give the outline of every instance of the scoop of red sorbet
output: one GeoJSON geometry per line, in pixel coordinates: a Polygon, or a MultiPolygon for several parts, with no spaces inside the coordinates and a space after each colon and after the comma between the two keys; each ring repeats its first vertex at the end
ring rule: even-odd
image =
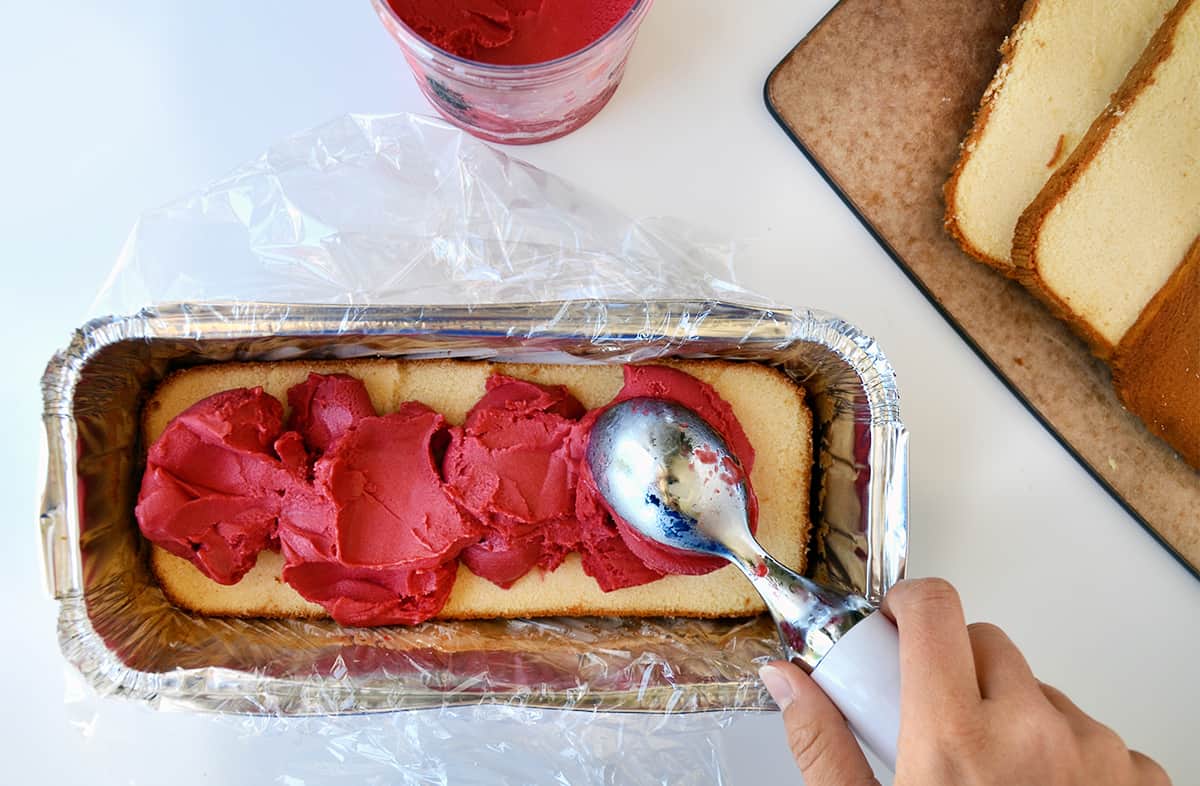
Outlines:
{"type": "MultiPolygon", "coordinates": [[[[284,509],[279,534],[285,559],[283,578],[305,598],[322,605],[338,623],[353,625],[411,624],[434,617],[443,607],[453,586],[460,550],[481,537],[481,529],[451,502],[438,470],[439,454],[450,437],[443,416],[416,402],[405,403],[397,412],[383,417],[355,414],[343,430],[345,408],[320,404],[336,397],[323,395],[319,387],[327,382],[310,378],[304,385],[316,388],[311,396],[300,390],[293,399],[308,409],[293,417],[310,445],[332,434],[326,453],[315,463],[313,488],[306,494],[293,494],[284,509]]],[[[339,386],[362,386],[360,381],[349,378],[328,383],[339,386]]]]}
{"type": "Polygon", "coordinates": [[[309,450],[319,455],[323,453],[360,419],[377,415],[376,411],[364,384],[357,378],[343,374],[323,375],[310,373],[304,382],[287,390],[288,403],[292,409],[289,426],[300,434],[309,450]]]}
{"type": "Polygon", "coordinates": [[[506,588],[536,565],[553,571],[578,544],[578,526],[573,508],[577,469],[569,454],[569,443],[584,408],[563,386],[544,386],[495,374],[487,380],[487,394],[471,409],[462,428],[456,430],[444,461],[444,474],[459,503],[485,526],[486,538],[462,551],[462,559],[473,572],[506,588]]]}
{"type": "Polygon", "coordinates": [[[260,551],[274,544],[283,497],[303,483],[303,460],[296,455],[294,441],[282,437],[282,408],[277,400],[256,388],[226,391],[201,400],[173,419],[150,449],[135,514],[144,536],[170,552],[191,561],[203,574],[222,584],[235,584],[253,567],[260,551]],[[290,457],[286,465],[279,457],[279,452],[290,457]]]}

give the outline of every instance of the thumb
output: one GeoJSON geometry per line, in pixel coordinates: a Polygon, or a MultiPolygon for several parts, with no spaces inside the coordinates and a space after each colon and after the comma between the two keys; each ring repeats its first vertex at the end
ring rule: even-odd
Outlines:
{"type": "Polygon", "coordinates": [[[781,709],[789,746],[807,786],[878,786],[878,782],[844,717],[816,683],[798,667],[785,661],[774,661],[760,668],[760,675],[769,693],[781,709]]]}

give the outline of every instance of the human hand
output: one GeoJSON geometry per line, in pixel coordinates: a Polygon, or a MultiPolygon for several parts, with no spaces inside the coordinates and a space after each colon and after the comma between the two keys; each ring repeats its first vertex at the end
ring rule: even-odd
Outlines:
{"type": "MultiPolygon", "coordinates": [[[[1171,786],[1170,779],[1158,764],[1138,752],[1130,751],[1117,734],[1084,713],[1061,692],[1036,680],[1020,651],[1000,628],[983,622],[966,626],[960,599],[952,585],[942,579],[919,579],[900,582],[888,593],[882,608],[897,624],[900,645],[901,713],[895,786],[1171,786]]],[[[789,745],[808,786],[868,786],[878,784],[861,749],[839,711],[807,674],[790,663],[776,661],[762,668],[763,681],[782,710],[789,745]]]]}

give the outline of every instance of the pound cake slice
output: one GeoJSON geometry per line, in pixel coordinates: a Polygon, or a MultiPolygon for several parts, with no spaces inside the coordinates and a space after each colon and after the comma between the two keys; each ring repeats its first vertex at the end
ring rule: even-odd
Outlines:
{"type": "Polygon", "coordinates": [[[1012,273],[1011,251],[1015,226],[1021,214],[1078,143],[1136,61],[1175,0],[1027,0],[1017,24],[1002,48],[1003,60],[984,94],[972,129],[963,142],[960,156],[945,189],[945,226],[968,254],[1006,273],[1012,273]]]}
{"type": "Polygon", "coordinates": [[[1200,470],[1200,236],[1185,258],[1162,289],[1154,296],[1118,345],[1111,360],[1115,389],[1127,409],[1142,419],[1150,430],[1173,446],[1181,456],[1193,466],[1200,470]]]}
{"type": "MultiPolygon", "coordinates": [[[[393,412],[405,401],[420,401],[442,414],[451,424],[462,424],[469,409],[484,395],[486,379],[494,373],[548,385],[564,385],[587,409],[602,406],[613,398],[623,385],[623,369],[613,365],[504,364],[450,360],[406,361],[358,360],[210,365],[178,371],[162,383],[142,412],[145,445],[153,444],[171,419],[199,400],[231,388],[260,386],[287,407],[286,389],[305,380],[309,373],[350,375],[362,379],[378,412],[393,412]]],[[[765,548],[787,565],[802,571],[809,528],[808,515],[813,423],[800,386],[780,371],[754,362],[701,361],[663,361],[709,384],[730,405],[756,452],[751,481],[759,502],[759,538],[765,548]]],[[[643,585],[603,593],[594,579],[584,573],[578,554],[571,554],[553,573],[533,569],[506,590],[476,575],[460,563],[453,591],[438,619],[464,619],[566,615],[679,616],[712,617],[753,615],[765,609],[749,582],[731,565],[701,576],[670,575],[643,585]]],[[[238,583],[226,586],[211,580],[189,562],[153,546],[150,565],[167,597],[179,607],[214,616],[299,618],[325,617],[325,610],[303,598],[280,578],[283,559],[276,551],[263,551],[254,567],[238,583]]]]}
{"type": "Polygon", "coordinates": [[[1161,289],[1200,230],[1200,0],[1181,0],[1152,38],[1144,54],[1065,164],[1056,172],[1020,218],[1014,237],[1013,258],[1018,277],[1089,341],[1094,352],[1106,359],[1152,298],[1161,289]]]}

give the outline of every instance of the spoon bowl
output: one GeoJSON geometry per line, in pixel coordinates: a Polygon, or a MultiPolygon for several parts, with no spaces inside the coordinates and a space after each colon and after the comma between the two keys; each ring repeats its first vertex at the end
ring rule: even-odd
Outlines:
{"type": "Polygon", "coordinates": [[[610,408],[596,421],[590,436],[587,455],[598,489],[615,514],[650,539],[666,546],[730,558],[751,538],[747,518],[747,490],[744,471],[723,440],[706,422],[689,410],[661,400],[635,397],[610,408]]]}

